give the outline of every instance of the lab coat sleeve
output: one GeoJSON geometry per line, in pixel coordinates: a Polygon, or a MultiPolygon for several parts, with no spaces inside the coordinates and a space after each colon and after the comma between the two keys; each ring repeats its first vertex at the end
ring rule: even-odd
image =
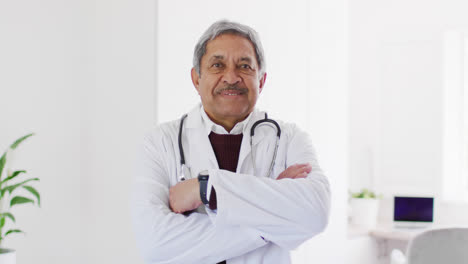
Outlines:
{"type": "Polygon", "coordinates": [[[227,227],[214,225],[206,214],[194,213],[188,216],[174,213],[169,209],[169,185],[167,165],[167,146],[160,135],[146,138],[136,161],[136,174],[131,205],[132,219],[138,245],[147,264],[165,263],[214,263],[240,255],[244,254],[266,244],[260,237],[259,232],[251,228],[235,225],[227,227]]]}
{"type": "Polygon", "coordinates": [[[218,226],[237,225],[250,227],[259,231],[262,237],[282,247],[290,250],[295,248],[305,241],[323,231],[328,222],[330,203],[330,194],[329,183],[318,164],[314,149],[307,134],[301,131],[296,131],[292,135],[287,147],[286,160],[286,166],[288,167],[294,164],[307,162],[312,165],[312,169],[307,178],[299,179],[275,179],[244,174],[238,174],[223,170],[209,170],[210,178],[217,194],[217,213],[214,223],[218,226]]]}

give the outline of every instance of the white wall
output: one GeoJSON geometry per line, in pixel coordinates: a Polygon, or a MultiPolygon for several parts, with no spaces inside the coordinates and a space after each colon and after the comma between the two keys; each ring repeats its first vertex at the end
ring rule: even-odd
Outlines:
{"type": "Polygon", "coordinates": [[[26,235],[13,235],[6,239],[4,246],[17,249],[18,263],[138,263],[140,258],[135,246],[129,220],[128,193],[136,144],[140,142],[143,134],[154,121],[154,47],[155,3],[151,1],[90,1],[47,1],[0,1],[0,125],[0,150],[4,150],[14,139],[31,131],[38,134],[22,145],[17,153],[16,166],[29,170],[29,175],[41,178],[41,182],[36,185],[42,196],[42,208],[38,209],[30,206],[19,206],[14,209],[18,227],[26,231],[26,235]]]}
{"type": "Polygon", "coordinates": [[[468,19],[464,11],[468,9],[467,1],[394,1],[390,2],[359,0],[350,5],[349,17],[350,51],[350,61],[349,65],[350,83],[350,188],[371,187],[385,194],[439,195],[441,191],[442,175],[443,62],[443,35],[446,30],[467,27],[468,19]]]}
{"type": "Polygon", "coordinates": [[[81,153],[86,158],[84,166],[86,167],[85,197],[89,207],[85,209],[88,214],[85,218],[85,252],[90,253],[82,263],[138,263],[141,259],[136,248],[130,223],[129,210],[129,193],[137,144],[141,143],[144,134],[154,123],[154,101],[155,91],[154,80],[155,40],[154,35],[156,6],[154,1],[106,0],[95,0],[95,75],[95,86],[81,103],[86,106],[84,125],[85,141],[88,147],[81,153]]]}
{"type": "Polygon", "coordinates": [[[344,247],[345,239],[346,214],[347,146],[348,119],[347,114],[346,23],[347,1],[315,1],[297,0],[286,3],[282,1],[237,1],[233,2],[205,1],[201,2],[185,1],[160,1],[158,12],[157,78],[158,96],[158,121],[162,122],[178,118],[198,103],[199,99],[190,79],[190,71],[192,64],[193,49],[197,40],[210,24],[219,19],[226,18],[250,25],[258,31],[265,49],[267,62],[267,81],[259,102],[259,107],[268,111],[272,117],[295,122],[310,132],[318,152],[320,163],[332,182],[333,202],[331,222],[326,232],[306,243],[293,254],[294,263],[308,263],[312,260],[318,263],[344,263],[345,255],[331,253],[330,248],[344,247]]]}
{"type": "MultiPolygon", "coordinates": [[[[347,26],[348,0],[338,1],[308,1],[308,9],[309,41],[305,48],[309,52],[308,61],[309,69],[307,73],[309,77],[306,109],[308,110],[308,127],[318,151],[320,163],[328,176],[332,185],[332,209],[329,227],[322,237],[310,240],[302,249],[306,256],[301,263],[347,263],[347,257],[345,253],[346,244],[347,194],[347,179],[349,171],[348,163],[349,133],[348,102],[349,98],[348,85],[348,30],[347,26]],[[342,254],[336,254],[335,249],[343,249],[342,254]]],[[[281,97],[277,97],[275,101],[280,101],[281,97]]],[[[276,107],[276,104],[272,103],[271,107],[276,107]]]]}
{"type": "Polygon", "coordinates": [[[82,201],[84,195],[82,187],[83,179],[81,136],[82,130],[80,97],[82,88],[93,84],[87,66],[93,61],[88,56],[90,49],[86,42],[89,32],[81,17],[87,17],[92,5],[89,1],[61,2],[63,1],[0,1],[0,8],[0,129],[0,148],[2,152],[17,138],[30,132],[38,133],[20,147],[16,156],[16,168],[28,170],[30,177],[41,177],[41,182],[35,185],[42,196],[42,208],[38,209],[29,205],[19,206],[12,210],[17,219],[17,227],[25,231],[27,235],[17,234],[7,238],[2,246],[14,248],[18,251],[17,255],[18,263],[80,263],[75,252],[82,249],[82,237],[80,227],[85,206],[82,201]]]}
{"type": "MultiPolygon", "coordinates": [[[[356,190],[369,186],[385,196],[381,204],[379,220],[387,223],[392,221],[392,196],[396,194],[417,195],[432,195],[436,196],[434,220],[436,224],[447,225],[455,225],[466,224],[468,217],[468,205],[464,203],[449,203],[442,200],[443,174],[443,140],[444,100],[443,96],[444,82],[443,36],[447,30],[468,28],[468,20],[466,13],[468,6],[466,1],[453,0],[445,1],[380,1],[358,0],[349,5],[349,71],[350,119],[350,170],[349,189],[356,190]]],[[[353,247],[365,246],[366,256],[349,251],[350,263],[376,263],[370,257],[377,254],[376,241],[367,245],[362,243],[363,237],[360,241],[349,240],[348,251],[353,247]]]]}

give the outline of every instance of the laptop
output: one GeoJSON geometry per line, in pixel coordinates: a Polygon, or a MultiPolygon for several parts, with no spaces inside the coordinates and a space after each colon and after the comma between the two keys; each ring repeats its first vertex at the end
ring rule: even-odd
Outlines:
{"type": "Polygon", "coordinates": [[[395,228],[416,228],[416,229],[429,227],[433,223],[434,213],[434,197],[416,197],[398,196],[394,196],[394,209],[393,220],[395,228]]]}

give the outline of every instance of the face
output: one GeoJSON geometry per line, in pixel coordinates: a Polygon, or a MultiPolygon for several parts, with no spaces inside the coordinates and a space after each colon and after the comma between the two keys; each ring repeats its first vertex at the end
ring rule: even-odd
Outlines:
{"type": "Polygon", "coordinates": [[[210,118],[218,124],[222,124],[230,122],[234,124],[246,118],[253,110],[265,82],[266,74],[260,75],[255,51],[252,43],[247,39],[243,37],[231,34],[223,34],[212,40],[207,43],[205,55],[202,57],[200,65],[200,76],[196,73],[195,69],[192,69],[192,81],[200,96],[205,110],[210,118]]]}

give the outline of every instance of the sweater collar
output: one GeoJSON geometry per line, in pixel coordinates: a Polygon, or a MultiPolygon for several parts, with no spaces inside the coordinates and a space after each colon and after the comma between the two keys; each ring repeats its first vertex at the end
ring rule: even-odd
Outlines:
{"type": "Polygon", "coordinates": [[[204,106],[200,104],[200,112],[202,119],[203,125],[205,129],[207,135],[208,135],[212,132],[219,134],[225,135],[226,134],[236,135],[241,134],[245,131],[245,129],[251,118],[252,114],[251,112],[247,117],[247,118],[240,122],[236,123],[232,130],[228,132],[225,128],[213,122],[208,116],[205,111],[203,107],[204,106]]]}

